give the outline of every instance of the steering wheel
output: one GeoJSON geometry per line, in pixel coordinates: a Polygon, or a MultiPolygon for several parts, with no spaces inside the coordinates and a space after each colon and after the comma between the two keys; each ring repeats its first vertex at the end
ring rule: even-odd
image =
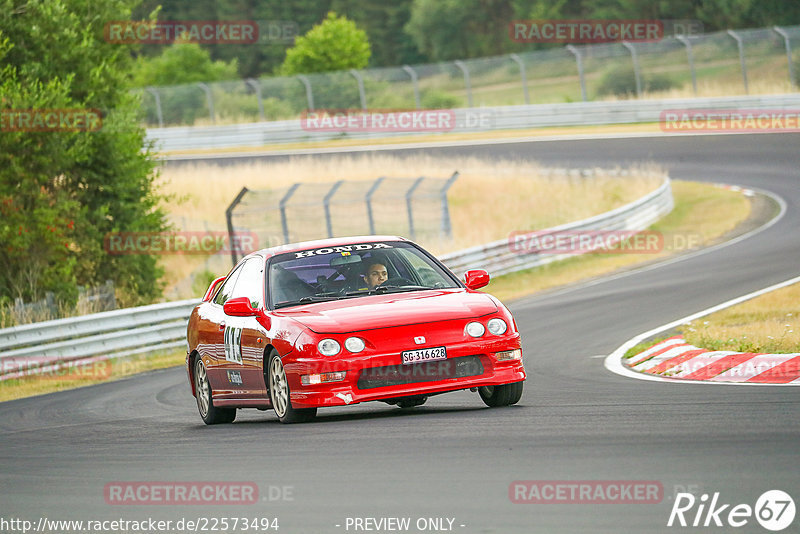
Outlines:
{"type": "Polygon", "coordinates": [[[397,286],[416,285],[415,283],[405,278],[398,276],[389,278],[378,286],[375,287],[386,287],[397,286]]]}

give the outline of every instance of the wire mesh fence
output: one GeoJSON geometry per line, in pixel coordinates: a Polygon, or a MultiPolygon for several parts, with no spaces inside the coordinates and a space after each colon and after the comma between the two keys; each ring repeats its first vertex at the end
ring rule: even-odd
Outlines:
{"type": "Polygon", "coordinates": [[[583,45],[459,61],[224,82],[200,83],[140,90],[145,123],[152,127],[244,123],[296,118],[306,111],[320,109],[432,109],[584,101],[611,98],[643,97],[654,94],[674,94],[678,96],[715,96],[796,91],[800,57],[795,51],[800,45],[800,25],[669,37],[653,42],[625,42],[583,45]]]}
{"type": "MultiPolygon", "coordinates": [[[[458,177],[458,171],[448,178],[412,177],[383,177],[367,181],[353,181],[341,180],[334,183],[297,183],[285,188],[265,190],[242,189],[226,210],[226,219],[231,242],[235,242],[234,236],[242,234],[254,235],[258,242],[258,249],[288,243],[331,237],[372,234],[390,234],[405,235],[415,239],[430,237],[445,238],[452,237],[447,192],[458,177]]],[[[242,255],[242,251],[233,246],[231,256],[235,264],[242,255]]]]}

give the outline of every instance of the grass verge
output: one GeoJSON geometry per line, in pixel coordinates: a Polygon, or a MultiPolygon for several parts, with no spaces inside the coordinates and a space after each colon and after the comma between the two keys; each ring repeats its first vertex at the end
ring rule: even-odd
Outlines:
{"type": "Polygon", "coordinates": [[[517,299],[544,290],[608,274],[615,271],[663,258],[684,250],[679,246],[668,247],[670,243],[676,244],[691,242],[704,247],[735,228],[739,224],[748,218],[750,211],[750,202],[744,195],[708,184],[680,181],[672,181],[675,206],[673,211],[649,229],[664,234],[666,247],[661,252],[642,254],[601,253],[585,254],[520,272],[497,277],[490,282],[487,291],[504,301],[517,299]]]}
{"type": "Polygon", "coordinates": [[[83,373],[69,373],[65,376],[58,372],[48,373],[0,382],[0,402],[37,395],[71,389],[116,380],[147,371],[177,366],[183,364],[186,356],[185,351],[178,350],[148,355],[142,355],[110,360],[107,367],[105,362],[90,366],[83,373]]]}
{"type": "Polygon", "coordinates": [[[800,284],[795,284],[766,294],[683,325],[678,329],[688,343],[711,350],[766,353],[800,353],[800,309],[797,304],[800,300],[800,284]]]}

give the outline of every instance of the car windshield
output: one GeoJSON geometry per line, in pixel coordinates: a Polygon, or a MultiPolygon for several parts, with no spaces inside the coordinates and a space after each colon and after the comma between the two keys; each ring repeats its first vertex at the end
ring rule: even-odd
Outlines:
{"type": "Polygon", "coordinates": [[[277,255],[270,260],[268,290],[271,307],[276,308],[333,300],[354,298],[377,294],[460,287],[456,280],[437,263],[411,243],[391,241],[356,244],[307,250],[277,255]]]}

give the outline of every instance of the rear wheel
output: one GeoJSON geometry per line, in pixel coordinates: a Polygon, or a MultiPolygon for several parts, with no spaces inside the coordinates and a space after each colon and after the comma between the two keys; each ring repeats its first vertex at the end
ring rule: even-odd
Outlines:
{"type": "Polygon", "coordinates": [[[212,392],[206,368],[201,358],[198,356],[195,361],[194,368],[195,393],[198,409],[202,419],[207,425],[229,423],[233,422],[236,416],[236,408],[219,408],[214,406],[212,392]]]}
{"type": "Polygon", "coordinates": [[[273,351],[269,358],[267,375],[267,379],[270,397],[273,409],[280,422],[285,423],[296,423],[309,421],[315,417],[317,408],[300,409],[296,409],[292,407],[290,396],[290,392],[286,375],[282,362],[276,351],[273,351]]]}
{"type": "Polygon", "coordinates": [[[523,382],[517,382],[513,383],[496,386],[483,386],[478,388],[479,395],[483,401],[487,406],[494,407],[506,406],[516,404],[521,398],[523,390],[523,382]]]}

